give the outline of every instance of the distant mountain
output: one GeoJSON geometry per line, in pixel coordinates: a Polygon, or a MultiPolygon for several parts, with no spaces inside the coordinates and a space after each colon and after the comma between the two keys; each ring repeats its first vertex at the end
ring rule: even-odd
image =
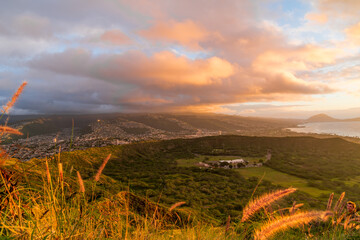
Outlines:
{"type": "Polygon", "coordinates": [[[339,119],[331,117],[325,114],[317,114],[307,119],[306,122],[345,122],[356,121],[360,121],[360,118],[344,119],[339,119]]]}
{"type": "Polygon", "coordinates": [[[328,122],[341,121],[343,120],[336,119],[325,114],[318,114],[313,116],[312,116],[305,121],[308,122],[328,122]]]}

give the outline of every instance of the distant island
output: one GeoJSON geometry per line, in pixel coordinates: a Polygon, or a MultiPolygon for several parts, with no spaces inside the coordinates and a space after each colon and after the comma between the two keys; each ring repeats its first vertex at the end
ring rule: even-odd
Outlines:
{"type": "Polygon", "coordinates": [[[308,122],[306,123],[317,122],[345,122],[356,121],[360,121],[360,118],[344,119],[340,119],[334,118],[326,114],[325,114],[321,113],[323,114],[319,114],[312,116],[304,121],[308,122]]]}

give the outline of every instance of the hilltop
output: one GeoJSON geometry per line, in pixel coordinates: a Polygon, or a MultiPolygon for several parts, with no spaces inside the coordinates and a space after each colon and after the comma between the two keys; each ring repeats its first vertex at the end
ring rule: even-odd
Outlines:
{"type": "Polygon", "coordinates": [[[308,122],[343,122],[356,121],[360,121],[360,118],[342,119],[340,119],[334,118],[326,114],[322,114],[324,113],[320,114],[319,114],[312,116],[305,121],[308,122]]]}
{"type": "Polygon", "coordinates": [[[318,114],[313,116],[312,116],[305,121],[308,122],[327,122],[340,121],[342,120],[336,119],[325,114],[318,114]]]}

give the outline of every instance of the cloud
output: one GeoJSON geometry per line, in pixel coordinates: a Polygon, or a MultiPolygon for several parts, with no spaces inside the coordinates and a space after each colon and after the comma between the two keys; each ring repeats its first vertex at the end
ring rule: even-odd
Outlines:
{"type": "Polygon", "coordinates": [[[349,40],[352,42],[353,42],[358,45],[360,45],[360,22],[346,29],[345,31],[349,40]]]}
{"type": "Polygon", "coordinates": [[[328,20],[328,16],[326,14],[314,13],[309,13],[305,15],[305,18],[311,21],[315,22],[319,24],[325,24],[328,20]]]}
{"type": "MultiPolygon", "coordinates": [[[[281,23],[282,10],[267,7],[272,1],[247,0],[241,1],[231,0],[202,2],[189,0],[177,1],[160,0],[108,1],[91,1],[81,0],[74,2],[67,0],[52,3],[42,0],[31,2],[20,0],[4,2],[0,11],[0,86],[19,79],[28,79],[32,97],[26,95],[27,104],[22,103],[21,107],[32,111],[55,112],[80,110],[89,112],[98,110],[157,111],[182,110],[205,111],[224,111],[224,105],[247,102],[311,100],[318,94],[330,94],[340,89],[341,83],[334,84],[334,78],[329,78],[325,67],[338,68],[339,56],[346,55],[330,35],[323,35],[324,41],[315,38],[314,42],[306,39],[308,32],[300,39],[286,32],[295,30],[290,23],[281,23]],[[6,73],[12,73],[11,77],[5,77],[6,73]]],[[[348,37],[356,41],[357,16],[352,8],[357,8],[357,3],[320,0],[314,2],[314,8],[304,18],[319,23],[318,28],[326,28],[335,22],[341,33],[347,28],[348,37]]],[[[9,94],[9,89],[3,88],[0,95],[9,94]]],[[[299,24],[310,23],[301,19],[299,24]]]]}
{"type": "Polygon", "coordinates": [[[319,9],[324,12],[331,16],[336,17],[340,17],[344,19],[352,17],[354,17],[358,18],[359,16],[360,2],[357,0],[340,0],[342,1],[336,0],[318,0],[317,3],[319,9]]]}
{"type": "Polygon", "coordinates": [[[14,20],[13,19],[12,31],[13,29],[16,34],[33,37],[46,37],[51,35],[52,34],[51,25],[49,19],[47,18],[32,14],[21,14],[23,15],[16,16],[14,20]]]}
{"type": "Polygon", "coordinates": [[[89,52],[81,49],[74,49],[60,53],[45,55],[34,60],[30,65],[33,67],[50,70],[59,73],[84,76],[115,82],[128,82],[165,89],[185,85],[198,86],[216,84],[223,78],[230,77],[234,72],[234,66],[227,61],[217,57],[213,57],[206,59],[191,60],[181,56],[177,56],[171,52],[159,52],[149,57],[142,53],[137,51],[120,54],[110,54],[94,56],[89,52]]]}
{"type": "Polygon", "coordinates": [[[140,110],[154,110],[187,109],[201,106],[205,109],[207,105],[214,105],[227,104],[236,102],[255,101],[266,99],[284,99],[284,95],[288,98],[288,94],[315,94],[332,92],[331,88],[323,84],[315,82],[309,83],[296,77],[290,73],[282,72],[257,71],[251,68],[244,68],[217,57],[192,60],[182,56],[177,56],[170,52],[161,52],[148,56],[140,52],[128,52],[121,54],[113,54],[93,55],[87,51],[79,49],[73,49],[60,53],[46,54],[33,60],[30,64],[31,67],[42,71],[50,71],[55,73],[89,78],[116,84],[132,86],[128,94],[119,95],[117,104],[127,109],[140,110]]]}
{"type": "Polygon", "coordinates": [[[360,1],[356,0],[315,0],[313,3],[315,7],[314,11],[308,13],[306,16],[307,19],[322,24],[326,23],[330,25],[328,26],[333,29],[343,29],[348,26],[360,20],[359,11],[360,13],[360,1]]]}
{"type": "Polygon", "coordinates": [[[131,39],[119,30],[115,29],[111,30],[109,30],[104,32],[101,36],[101,40],[115,45],[121,45],[128,44],[132,43],[131,39]]]}
{"type": "Polygon", "coordinates": [[[157,21],[150,29],[142,30],[138,33],[142,36],[150,40],[155,41],[163,41],[167,42],[174,43],[186,46],[192,49],[200,49],[199,43],[207,39],[210,33],[202,27],[190,20],[188,20],[181,22],[177,22],[173,20],[169,20],[165,21],[157,21]]]}

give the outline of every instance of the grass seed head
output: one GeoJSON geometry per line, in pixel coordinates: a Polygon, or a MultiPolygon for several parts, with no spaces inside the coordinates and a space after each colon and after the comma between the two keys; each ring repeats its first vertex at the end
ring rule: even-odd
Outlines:
{"type": "Polygon", "coordinates": [[[327,209],[326,209],[328,212],[331,208],[334,195],[334,193],[331,193],[328,200],[327,209]]]}
{"type": "Polygon", "coordinates": [[[169,208],[169,210],[170,212],[174,210],[176,208],[185,204],[187,203],[185,202],[178,202],[174,204],[169,208]]]}
{"type": "Polygon", "coordinates": [[[260,210],[260,209],[269,205],[275,201],[284,197],[289,194],[294,193],[297,189],[295,188],[290,188],[282,190],[278,190],[274,192],[266,194],[263,195],[254,200],[250,201],[243,211],[243,216],[241,222],[243,222],[247,220],[255,213],[260,210]]]}
{"type": "Polygon", "coordinates": [[[8,112],[13,106],[22,92],[24,88],[27,84],[27,83],[25,80],[20,87],[18,89],[14,95],[13,95],[11,100],[7,103],[3,109],[3,113],[8,113],[8,112]]]}
{"type": "Polygon", "coordinates": [[[18,135],[22,135],[24,134],[15,129],[7,126],[0,126],[0,133],[3,134],[9,134],[18,135]]]}
{"type": "Polygon", "coordinates": [[[85,193],[85,188],[83,180],[78,170],[77,173],[77,174],[79,186],[79,192],[84,193],[85,193]]]}
{"type": "Polygon", "coordinates": [[[315,220],[325,220],[326,218],[330,213],[331,212],[325,211],[311,211],[307,212],[300,212],[295,214],[282,217],[279,218],[274,220],[269,221],[265,224],[259,229],[255,231],[254,235],[254,239],[259,240],[263,240],[268,239],[278,232],[281,231],[285,230],[288,228],[293,227],[297,227],[303,224],[307,224],[312,221],[315,220]]]}
{"type": "Polygon", "coordinates": [[[109,154],[104,160],[102,164],[99,168],[97,173],[94,178],[97,183],[100,179],[100,175],[101,177],[102,172],[104,169],[111,156],[111,154],[109,154]]]}

